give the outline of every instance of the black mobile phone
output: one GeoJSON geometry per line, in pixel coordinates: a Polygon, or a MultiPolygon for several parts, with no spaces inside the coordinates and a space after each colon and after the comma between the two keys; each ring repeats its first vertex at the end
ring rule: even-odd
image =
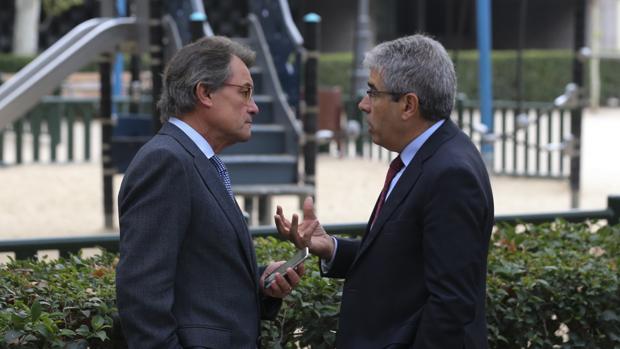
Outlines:
{"type": "Polygon", "coordinates": [[[309,257],[309,251],[307,247],[299,250],[292,258],[287,261],[266,277],[264,281],[264,287],[268,288],[275,280],[276,273],[280,273],[280,275],[284,276],[288,268],[294,268],[296,267],[309,257]]]}

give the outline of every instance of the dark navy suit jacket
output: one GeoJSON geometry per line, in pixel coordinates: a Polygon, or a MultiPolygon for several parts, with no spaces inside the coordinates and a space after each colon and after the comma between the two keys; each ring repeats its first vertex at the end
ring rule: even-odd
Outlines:
{"type": "Polygon", "coordinates": [[[486,349],[488,345],[485,312],[486,269],[489,241],[494,219],[493,199],[487,171],[478,151],[467,136],[460,131],[450,120],[446,120],[424,144],[407,167],[382,208],[374,225],[368,229],[362,241],[339,239],[337,253],[327,276],[345,278],[337,339],[337,349],[413,348],[418,349],[486,349]]]}
{"type": "Polygon", "coordinates": [[[176,126],[166,122],[158,134],[142,147],[127,170],[119,194],[120,236],[120,259],[117,269],[117,298],[122,327],[130,348],[180,348],[185,347],[228,348],[256,348],[260,330],[260,317],[274,317],[281,302],[272,298],[264,298],[260,295],[258,281],[259,273],[252,241],[239,207],[229,196],[214,166],[191,140],[176,126]]]}

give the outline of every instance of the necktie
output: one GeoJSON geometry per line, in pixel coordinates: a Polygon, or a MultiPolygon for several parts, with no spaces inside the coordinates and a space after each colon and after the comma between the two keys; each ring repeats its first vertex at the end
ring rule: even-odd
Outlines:
{"type": "Polygon", "coordinates": [[[371,226],[375,223],[382,207],[384,203],[392,181],[394,177],[404,166],[404,164],[401,159],[399,154],[391,163],[388,170],[383,188],[379,198],[371,226]]]}
{"type": "Polygon", "coordinates": [[[234,195],[232,191],[231,181],[227,170],[224,164],[218,156],[214,155],[210,158],[210,159],[213,164],[214,164],[223,183],[228,193],[233,200],[234,200],[234,195]]]}

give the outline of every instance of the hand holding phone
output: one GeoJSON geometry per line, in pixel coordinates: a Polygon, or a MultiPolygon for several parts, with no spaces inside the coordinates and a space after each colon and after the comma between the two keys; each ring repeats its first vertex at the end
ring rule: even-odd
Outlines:
{"type": "Polygon", "coordinates": [[[298,250],[296,254],[290,259],[279,267],[265,278],[264,283],[264,288],[269,288],[275,280],[276,272],[283,276],[285,275],[288,268],[294,268],[296,267],[309,257],[309,251],[307,247],[298,250]]]}

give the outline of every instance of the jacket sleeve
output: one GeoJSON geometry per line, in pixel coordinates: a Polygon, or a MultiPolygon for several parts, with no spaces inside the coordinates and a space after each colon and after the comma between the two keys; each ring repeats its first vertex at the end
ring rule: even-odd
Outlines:
{"type": "MultiPolygon", "coordinates": [[[[280,309],[282,305],[282,299],[272,297],[265,295],[260,291],[260,307],[261,311],[260,315],[262,320],[275,320],[280,309]]],[[[259,276],[263,274],[267,266],[259,266],[258,271],[259,276]]]]}
{"type": "Polygon", "coordinates": [[[130,348],[181,348],[176,332],[176,321],[172,311],[174,296],[175,275],[180,247],[190,222],[190,195],[187,177],[182,161],[169,151],[163,149],[139,155],[126,174],[119,196],[120,236],[120,259],[117,268],[117,297],[119,314],[126,339],[130,348]]]}
{"type": "MultiPolygon", "coordinates": [[[[320,265],[321,275],[323,276],[333,278],[345,278],[350,267],[354,261],[361,243],[361,241],[357,239],[351,239],[337,238],[337,249],[332,263],[329,270],[324,271],[320,265]]],[[[320,259],[318,263],[321,263],[320,259]]]]}
{"type": "Polygon", "coordinates": [[[478,178],[469,169],[456,167],[445,170],[436,177],[436,182],[429,190],[429,200],[425,206],[423,240],[425,284],[429,292],[429,296],[422,310],[413,348],[461,348],[465,340],[465,327],[474,320],[484,288],[484,282],[486,275],[486,262],[489,236],[486,232],[488,224],[489,204],[478,178]]]}

